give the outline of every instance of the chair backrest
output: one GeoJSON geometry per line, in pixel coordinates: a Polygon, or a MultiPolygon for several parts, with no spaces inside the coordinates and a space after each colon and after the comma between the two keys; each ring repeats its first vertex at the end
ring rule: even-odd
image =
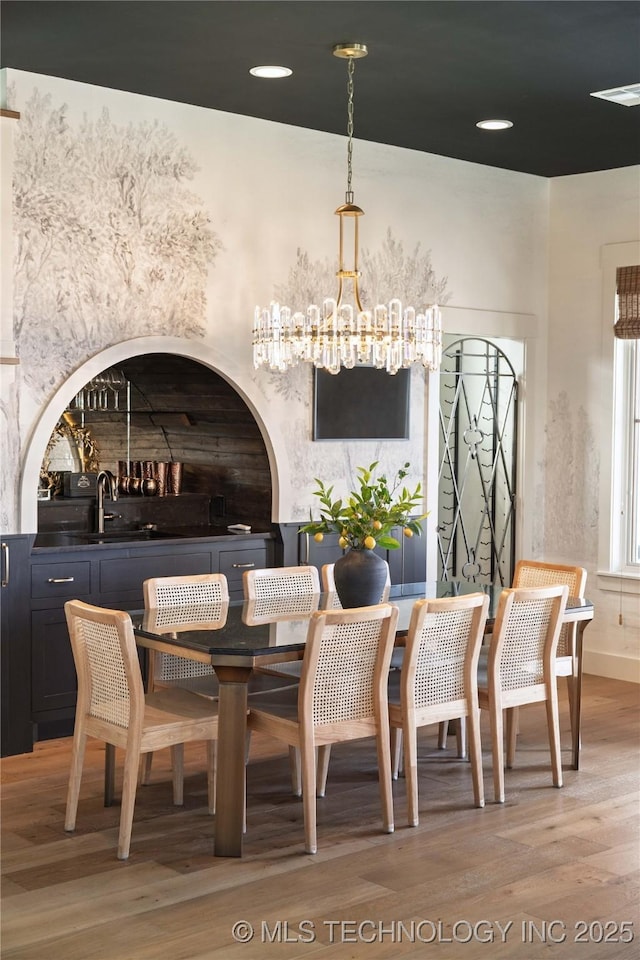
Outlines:
{"type": "Polygon", "coordinates": [[[141,725],[144,712],[144,690],[131,619],[128,613],[93,606],[77,600],[65,602],[65,611],[78,681],[77,709],[87,715],[108,724],[126,729],[135,724],[141,725]]]}
{"type": "Polygon", "coordinates": [[[536,588],[512,588],[503,590],[500,597],[488,658],[488,675],[490,685],[493,677],[503,691],[513,691],[540,685],[553,676],[553,661],[556,655],[561,622],[569,593],[567,586],[556,585],[536,588]]]}
{"type": "MultiPolygon", "coordinates": [[[[321,571],[322,589],[327,596],[327,601],[329,608],[338,609],[342,609],[342,605],[336,590],[334,575],[334,563],[322,565],[321,571]]],[[[382,593],[379,602],[383,603],[388,601],[390,593],[391,581],[389,567],[386,563],[387,569],[386,578],[382,593]]]]}
{"type": "Polygon", "coordinates": [[[401,677],[401,682],[408,709],[416,709],[432,705],[458,704],[477,702],[477,665],[485,628],[489,602],[489,597],[482,592],[450,598],[418,600],[414,605],[407,637],[401,677]]]}
{"type": "Polygon", "coordinates": [[[374,720],[381,709],[387,712],[387,686],[390,661],[397,627],[398,609],[389,604],[346,610],[317,611],[311,615],[302,668],[299,693],[299,722],[316,727],[324,725],[346,724],[364,720],[374,720]]]}
{"type": "MultiPolygon", "coordinates": [[[[513,588],[528,587],[541,587],[555,585],[567,585],[569,596],[584,598],[585,593],[587,573],[585,568],[545,562],[522,559],[517,562],[512,583],[513,588]]],[[[571,650],[568,638],[571,632],[575,630],[575,624],[564,624],[561,629],[557,652],[557,656],[567,656],[571,650]]]]}
{"type": "MultiPolygon", "coordinates": [[[[225,574],[213,574],[150,578],[143,583],[145,609],[154,611],[154,629],[187,623],[206,623],[213,629],[216,624],[223,626],[226,620],[229,602],[228,582],[225,574]]],[[[209,665],[170,654],[154,651],[150,661],[150,686],[159,683],[213,674],[213,668],[209,665]]]]}
{"type": "Polygon", "coordinates": [[[146,608],[160,608],[211,605],[229,600],[229,594],[227,578],[224,574],[217,573],[213,574],[152,578],[144,581],[143,588],[146,608]]]}
{"type": "Polygon", "coordinates": [[[252,601],[252,619],[281,615],[307,614],[319,608],[320,584],[318,570],[314,565],[271,568],[266,568],[246,570],[243,574],[243,587],[245,599],[252,601]]]}

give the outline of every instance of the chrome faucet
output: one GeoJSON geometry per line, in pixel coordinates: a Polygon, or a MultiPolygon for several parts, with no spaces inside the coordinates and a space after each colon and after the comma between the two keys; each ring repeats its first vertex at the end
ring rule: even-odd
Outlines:
{"type": "Polygon", "coordinates": [[[106,495],[113,501],[117,501],[118,497],[117,483],[113,474],[108,470],[103,470],[98,473],[96,484],[97,518],[97,533],[104,533],[104,524],[105,520],[104,501],[106,495]]]}

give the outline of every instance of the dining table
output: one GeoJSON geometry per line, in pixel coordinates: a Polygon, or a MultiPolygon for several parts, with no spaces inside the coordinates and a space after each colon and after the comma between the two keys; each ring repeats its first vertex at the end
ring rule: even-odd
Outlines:
{"type": "MultiPolygon", "coordinates": [[[[245,816],[245,739],[247,730],[248,684],[254,671],[303,659],[311,610],[332,607],[332,595],[320,594],[313,596],[302,612],[272,614],[257,609],[254,601],[231,601],[220,616],[220,610],[208,612],[202,606],[153,609],[131,612],[136,642],[140,647],[172,654],[212,665],[218,680],[218,761],[216,787],[216,819],[214,837],[214,855],[220,857],[242,857],[245,816]]],[[[414,604],[420,598],[440,598],[483,592],[489,596],[487,628],[492,629],[502,586],[461,581],[426,581],[391,585],[389,601],[398,607],[397,643],[401,645],[408,629],[414,604]]],[[[577,624],[574,674],[572,766],[578,770],[580,757],[581,695],[584,628],[594,616],[593,604],[587,599],[569,597],[562,622],[577,624]]],[[[105,805],[113,799],[114,753],[111,749],[105,760],[105,805]]]]}

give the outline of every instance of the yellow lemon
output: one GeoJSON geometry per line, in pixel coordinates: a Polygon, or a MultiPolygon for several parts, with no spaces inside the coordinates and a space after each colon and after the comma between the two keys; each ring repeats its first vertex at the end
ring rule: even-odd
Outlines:
{"type": "Polygon", "coordinates": [[[369,549],[373,549],[375,547],[376,543],[375,539],[371,536],[367,536],[364,541],[364,544],[365,548],[369,549]]]}
{"type": "Polygon", "coordinates": [[[380,530],[382,527],[382,523],[378,520],[374,520],[373,523],[373,528],[376,530],[380,530]]]}
{"type": "Polygon", "coordinates": [[[323,533],[322,532],[318,532],[314,534],[314,540],[319,543],[323,541],[324,537],[323,533]]]}
{"type": "Polygon", "coordinates": [[[404,528],[403,532],[405,537],[411,538],[413,536],[413,532],[410,528],[406,527],[408,528],[404,528]]]}
{"type": "Polygon", "coordinates": [[[348,544],[348,540],[344,537],[340,537],[339,541],[339,545],[343,550],[348,544]]]}

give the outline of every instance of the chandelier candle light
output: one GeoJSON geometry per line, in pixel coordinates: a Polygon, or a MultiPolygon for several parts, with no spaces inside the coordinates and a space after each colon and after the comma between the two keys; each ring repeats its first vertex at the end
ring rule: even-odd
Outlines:
{"type": "Polygon", "coordinates": [[[367,56],[367,46],[356,43],[334,45],[333,55],[347,60],[348,89],[347,152],[347,183],[345,201],[335,212],[340,221],[339,238],[338,296],[324,299],[321,309],[313,303],[302,313],[273,301],[268,308],[256,307],[253,336],[254,367],[266,366],[272,370],[282,372],[304,360],[335,375],[343,368],[352,368],[358,364],[384,369],[392,374],[419,361],[428,370],[438,370],[442,349],[441,313],[437,305],[432,305],[420,312],[411,306],[403,307],[400,299],[394,298],[386,305],[378,304],[372,311],[363,309],[359,290],[358,245],[358,222],[364,211],[354,203],[352,184],[353,123],[354,110],[353,83],[355,60],[367,56]],[[347,222],[351,225],[353,234],[353,261],[351,269],[345,268],[344,241],[347,222]],[[350,281],[353,302],[343,302],[350,281]]]}

